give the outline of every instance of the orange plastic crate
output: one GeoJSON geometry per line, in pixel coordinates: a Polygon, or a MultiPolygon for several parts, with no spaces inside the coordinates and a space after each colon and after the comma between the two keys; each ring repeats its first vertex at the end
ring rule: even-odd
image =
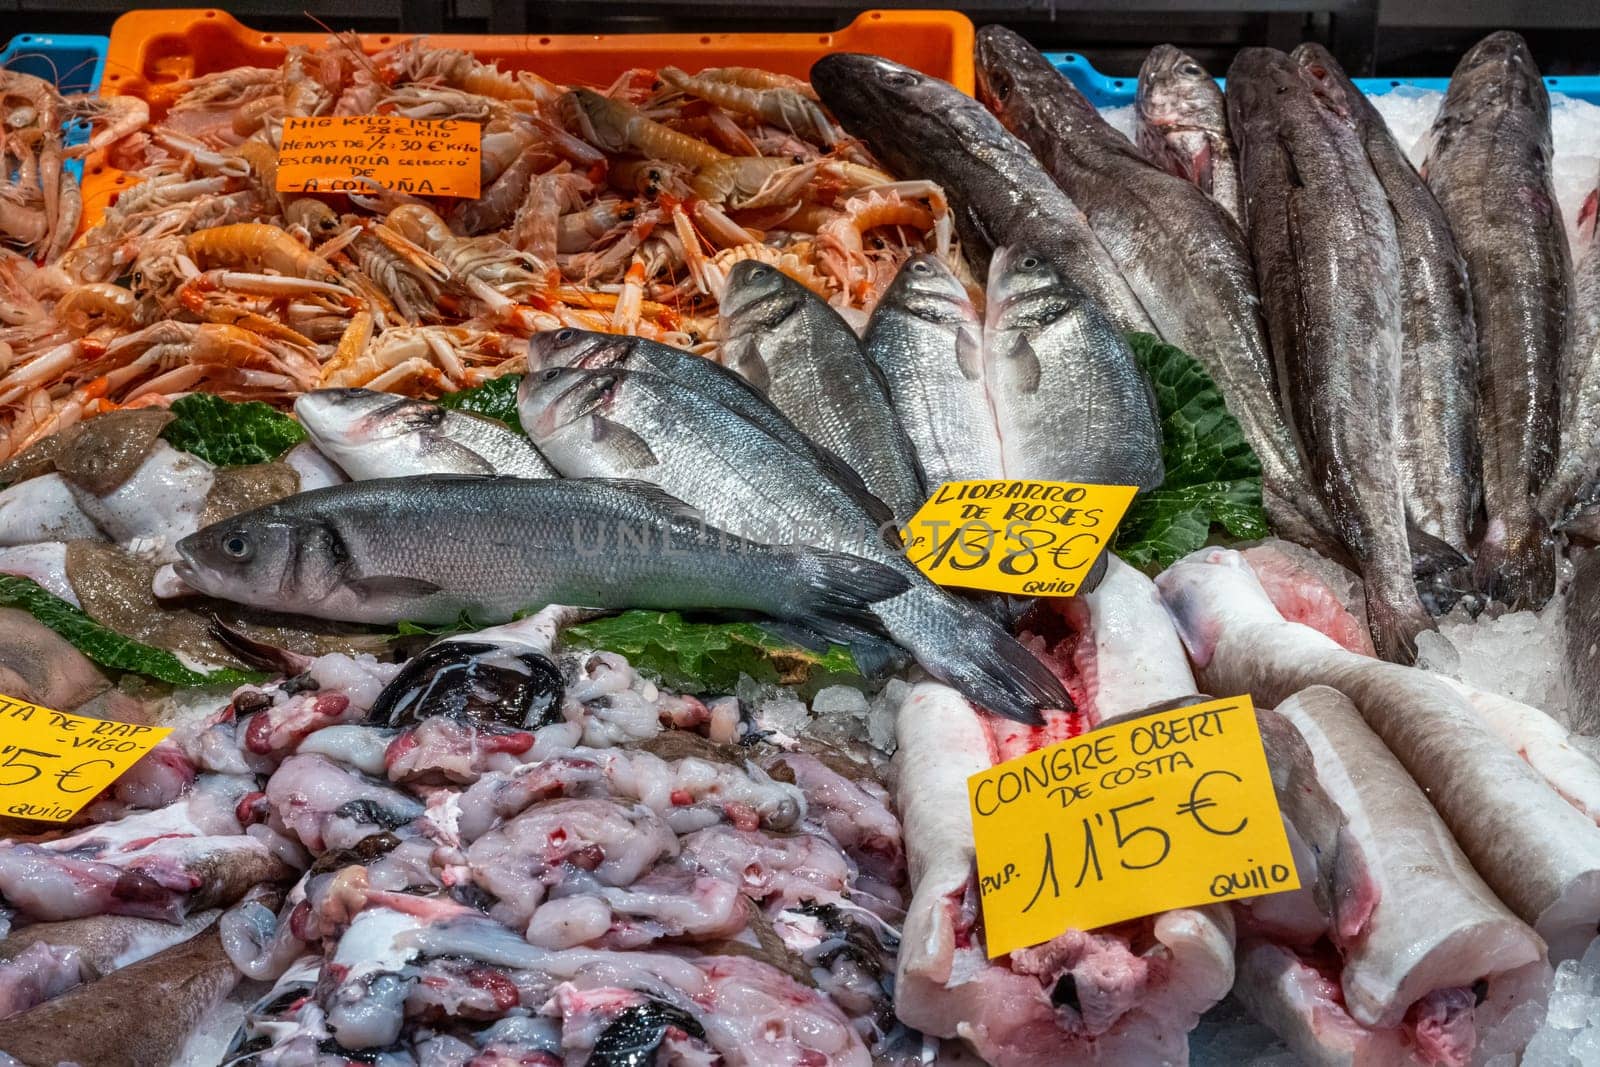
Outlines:
{"type": "MultiPolygon", "coordinates": [[[[583,36],[487,35],[426,35],[438,47],[466,50],[507,70],[530,70],[559,83],[605,86],[626,70],[673,65],[691,72],[718,66],[752,66],[805,78],[813,61],[831,52],[866,52],[880,55],[949,81],[968,93],[973,89],[973,25],[957,11],[864,11],[847,28],[831,33],[618,34],[583,36]]],[[[101,91],[105,95],[135,94],[150,103],[153,118],[161,116],[175,97],[173,85],[193,77],[242,66],[278,66],[290,45],[318,45],[328,40],[326,32],[279,34],[254,31],[218,9],[132,10],[114,23],[101,91]]],[[[86,222],[92,224],[110,198],[131,181],[98,156],[89,159],[83,182],[86,222]]],[[[367,34],[359,38],[369,55],[406,38],[395,34],[367,34]]]]}

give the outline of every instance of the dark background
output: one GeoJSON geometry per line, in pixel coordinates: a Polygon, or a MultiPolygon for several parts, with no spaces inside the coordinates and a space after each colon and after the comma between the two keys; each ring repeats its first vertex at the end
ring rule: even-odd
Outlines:
{"type": "MultiPolygon", "coordinates": [[[[1488,30],[1508,27],[1525,33],[1546,74],[1600,74],[1600,0],[1175,0],[987,0],[950,4],[883,1],[882,8],[954,6],[980,23],[1002,22],[1026,34],[1041,48],[1080,51],[1106,74],[1133,75],[1149,46],[1165,41],[1182,45],[1214,71],[1223,71],[1236,48],[1253,43],[1287,47],[1306,39],[1326,43],[1354,75],[1447,76],[1461,53],[1488,30]]],[[[496,0],[240,0],[223,6],[253,28],[310,31],[320,22],[338,30],[487,33],[577,33],[671,31],[827,30],[844,26],[861,7],[827,0],[709,0],[560,0],[516,3],[496,0]]],[[[117,14],[131,5],[110,0],[0,0],[0,43],[17,33],[107,33],[117,14]]],[[[141,7],[198,7],[192,2],[137,4],[141,7]]]]}

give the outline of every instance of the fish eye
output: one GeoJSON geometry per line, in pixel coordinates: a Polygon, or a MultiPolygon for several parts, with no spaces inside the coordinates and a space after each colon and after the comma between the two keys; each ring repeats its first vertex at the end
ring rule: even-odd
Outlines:
{"type": "Polygon", "coordinates": [[[762,279],[767,277],[771,272],[772,268],[764,264],[758,264],[749,270],[749,276],[753,279],[762,279]]]}
{"type": "Polygon", "coordinates": [[[544,370],[539,373],[539,380],[543,382],[548,382],[553,381],[560,375],[563,368],[557,367],[552,367],[544,370]]]}
{"type": "Polygon", "coordinates": [[[142,271],[136,270],[132,274],[130,280],[133,287],[141,287],[143,284],[143,276],[142,271]]]}
{"type": "Polygon", "coordinates": [[[1179,72],[1185,76],[1196,77],[1203,75],[1204,71],[1196,63],[1185,63],[1179,67],[1179,72]]]}
{"type": "Polygon", "coordinates": [[[1010,81],[1002,80],[995,85],[995,95],[997,99],[1003,102],[1008,98],[1011,90],[1010,81]]]}
{"type": "Polygon", "coordinates": [[[1039,257],[1032,255],[1026,255],[1017,262],[1020,269],[1028,271],[1035,270],[1041,265],[1041,261],[1039,257]]]}
{"type": "Polygon", "coordinates": [[[577,331],[572,328],[563,328],[555,333],[553,340],[558,344],[568,344],[576,339],[577,331]]]}
{"type": "Polygon", "coordinates": [[[250,541],[241,533],[235,532],[224,539],[221,546],[225,554],[234,559],[242,561],[250,557],[251,551],[250,541]]]}
{"type": "Polygon", "coordinates": [[[919,260],[911,263],[910,268],[913,273],[922,275],[926,275],[932,272],[931,266],[924,261],[919,260]]]}
{"type": "Polygon", "coordinates": [[[888,70],[883,73],[882,80],[887,84],[897,87],[908,87],[916,84],[918,79],[909,72],[901,70],[888,70]]]}

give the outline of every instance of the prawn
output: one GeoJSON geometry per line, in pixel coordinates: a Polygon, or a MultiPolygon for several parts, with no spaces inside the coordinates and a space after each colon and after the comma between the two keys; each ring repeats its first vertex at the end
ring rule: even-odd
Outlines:
{"type": "Polygon", "coordinates": [[[330,265],[277,226],[261,223],[236,223],[198,231],[188,236],[185,243],[188,254],[200,265],[257,270],[274,270],[284,274],[336,282],[336,273],[330,265]]]}
{"type": "Polygon", "coordinates": [[[734,82],[691,76],[674,67],[665,67],[658,72],[662,80],[676,90],[709,102],[729,111],[754,118],[811,142],[831,148],[837,138],[833,125],[815,101],[789,87],[754,88],[734,82]]]}
{"type": "Polygon", "coordinates": [[[718,149],[651,119],[626,103],[608,98],[592,90],[580,88],[571,91],[561,99],[562,112],[589,142],[611,152],[637,151],[645,156],[696,171],[729,157],[718,149]]]}

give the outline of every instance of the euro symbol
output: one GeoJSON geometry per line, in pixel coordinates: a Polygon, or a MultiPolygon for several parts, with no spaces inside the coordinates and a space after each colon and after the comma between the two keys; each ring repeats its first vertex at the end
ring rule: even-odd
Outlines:
{"type": "Polygon", "coordinates": [[[1177,810],[1178,815],[1190,814],[1200,828],[1215,835],[1230,836],[1241,832],[1247,824],[1249,818],[1242,818],[1233,829],[1220,829],[1209,824],[1201,813],[1204,809],[1217,807],[1219,802],[1207,796],[1201,796],[1202,787],[1208,778],[1214,775],[1219,775],[1231,778],[1237,782],[1242,782],[1242,778],[1232,771],[1220,770],[1210,770],[1197,777],[1192,787],[1188,801],[1180,804],[1177,810]]]}
{"type": "Polygon", "coordinates": [[[76,788],[67,788],[67,782],[75,777],[85,768],[97,764],[102,764],[108,767],[115,767],[114,762],[106,759],[93,759],[79,764],[74,767],[61,770],[56,774],[58,781],[58,790],[63,793],[70,794],[77,794],[97,788],[92,784],[76,788]]]}

